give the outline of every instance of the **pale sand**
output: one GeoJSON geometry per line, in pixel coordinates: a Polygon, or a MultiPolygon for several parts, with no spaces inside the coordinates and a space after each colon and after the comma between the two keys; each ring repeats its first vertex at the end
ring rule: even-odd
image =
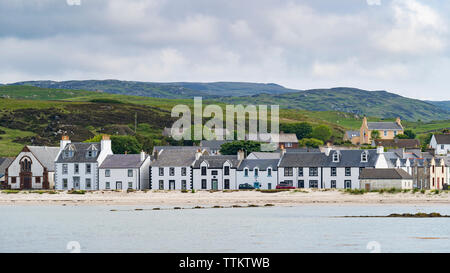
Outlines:
{"type": "Polygon", "coordinates": [[[337,190],[306,190],[306,192],[301,192],[292,190],[283,192],[271,193],[264,193],[256,191],[212,192],[206,191],[202,191],[183,193],[179,191],[160,191],[134,192],[130,193],[105,191],[89,192],[83,195],[73,194],[67,194],[67,192],[60,192],[57,194],[50,194],[26,193],[22,192],[15,194],[0,193],[0,205],[12,205],[16,204],[21,205],[145,205],[159,207],[181,206],[185,207],[206,206],[204,207],[221,206],[231,206],[235,205],[246,206],[252,204],[262,206],[268,204],[272,204],[278,206],[293,206],[305,204],[341,204],[358,205],[391,204],[406,205],[411,204],[415,205],[446,204],[450,204],[450,195],[449,191],[436,194],[428,192],[424,194],[419,192],[415,193],[397,193],[393,194],[385,193],[382,194],[374,192],[361,195],[353,195],[337,190]]]}

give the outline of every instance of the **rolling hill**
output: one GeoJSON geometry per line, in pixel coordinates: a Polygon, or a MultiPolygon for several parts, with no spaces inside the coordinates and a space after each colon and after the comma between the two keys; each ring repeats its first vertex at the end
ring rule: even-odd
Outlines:
{"type": "Polygon", "coordinates": [[[440,108],[444,109],[448,111],[450,111],[450,101],[427,101],[428,103],[438,106],[440,108]]]}

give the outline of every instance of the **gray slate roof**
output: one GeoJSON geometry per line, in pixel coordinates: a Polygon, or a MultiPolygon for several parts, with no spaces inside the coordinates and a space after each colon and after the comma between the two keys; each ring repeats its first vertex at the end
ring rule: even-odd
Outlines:
{"type": "Polygon", "coordinates": [[[209,152],[210,151],[209,147],[190,146],[189,146],[154,146],[153,150],[153,154],[155,151],[170,150],[192,150],[196,151],[199,149],[205,150],[209,152]]]}
{"type": "Polygon", "coordinates": [[[71,143],[67,144],[63,151],[61,153],[58,158],[57,163],[91,163],[96,162],[101,150],[101,146],[100,143],[79,143],[74,142],[76,143],[71,143]],[[87,157],[86,154],[90,146],[93,145],[97,150],[97,155],[94,157],[87,157]],[[71,146],[75,148],[73,157],[64,157],[64,150],[66,150],[71,146]]]}
{"type": "Polygon", "coordinates": [[[338,150],[340,151],[332,150],[330,153],[325,162],[325,166],[334,167],[375,167],[375,165],[379,155],[377,154],[376,150],[372,149],[373,150],[338,150]],[[341,156],[339,162],[333,162],[333,153],[339,152],[341,156]],[[361,162],[361,156],[364,151],[368,152],[368,158],[367,162],[361,162]]]}
{"type": "Polygon", "coordinates": [[[201,156],[198,161],[197,159],[194,165],[194,168],[200,168],[200,164],[205,161],[207,162],[208,166],[208,168],[212,169],[219,168],[217,169],[221,169],[223,168],[223,164],[227,161],[231,162],[232,166],[232,168],[234,168],[238,167],[240,162],[237,158],[237,155],[219,155],[211,156],[207,155],[209,156],[201,156]]]}
{"type": "MultiPolygon", "coordinates": [[[[138,168],[142,165],[144,161],[139,160],[141,159],[140,154],[119,154],[115,155],[108,155],[99,168],[104,169],[110,169],[131,168],[138,168]]],[[[146,155],[145,159],[147,159],[149,155],[146,155]]]]}
{"type": "Polygon", "coordinates": [[[400,125],[395,122],[368,122],[368,129],[371,130],[403,130],[403,129],[400,125]]]}
{"type": "Polygon", "coordinates": [[[244,168],[248,168],[251,172],[255,167],[258,167],[260,171],[261,170],[267,170],[270,166],[275,172],[278,168],[277,167],[279,160],[280,159],[246,159],[241,162],[241,163],[238,168],[238,170],[244,170],[244,168]]]}
{"type": "Polygon", "coordinates": [[[53,172],[55,171],[55,160],[58,155],[60,148],[58,147],[36,146],[27,146],[29,149],[33,154],[39,161],[48,171],[53,172]]]}
{"type": "Polygon", "coordinates": [[[161,151],[156,160],[151,163],[151,166],[156,167],[187,167],[192,165],[195,160],[195,155],[198,148],[196,149],[165,149],[161,151]]]}
{"type": "Polygon", "coordinates": [[[317,153],[307,152],[305,153],[286,153],[281,159],[279,165],[279,167],[319,167],[323,166],[326,160],[326,155],[323,153],[317,153]]]}
{"type": "Polygon", "coordinates": [[[248,156],[253,155],[258,159],[279,159],[281,156],[280,152],[253,152],[248,156]]]}
{"type": "Polygon", "coordinates": [[[5,171],[8,166],[14,161],[14,158],[4,157],[5,158],[0,158],[0,174],[5,174],[5,171]]]}
{"type": "Polygon", "coordinates": [[[413,179],[413,177],[405,171],[401,169],[362,169],[360,175],[360,179],[413,179]]]}
{"type": "Polygon", "coordinates": [[[437,142],[437,144],[450,144],[450,134],[443,134],[437,135],[438,134],[434,135],[435,138],[437,142]]]}

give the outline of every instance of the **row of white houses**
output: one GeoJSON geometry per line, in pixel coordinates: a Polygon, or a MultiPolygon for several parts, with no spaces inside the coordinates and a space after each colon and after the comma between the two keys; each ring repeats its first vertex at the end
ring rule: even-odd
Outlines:
{"type": "MultiPolygon", "coordinates": [[[[94,190],[142,190],[146,189],[159,190],[230,190],[251,187],[262,189],[274,189],[279,185],[298,188],[322,188],[353,189],[361,188],[360,174],[365,169],[403,169],[407,172],[402,178],[415,175],[403,165],[394,153],[385,153],[383,147],[370,150],[335,150],[329,147],[322,151],[309,152],[283,149],[274,153],[254,153],[246,157],[242,151],[234,155],[210,154],[206,147],[178,147],[170,146],[155,147],[152,157],[143,152],[136,154],[114,155],[111,148],[111,140],[106,135],[99,143],[72,143],[68,137],[63,137],[59,147],[40,147],[26,146],[6,170],[5,180],[9,188],[16,189],[94,190]]],[[[434,180],[442,183],[435,187],[440,189],[447,178],[448,169],[439,179],[429,178],[428,187],[435,186],[434,180]]],[[[443,169],[448,168],[447,164],[443,169]]]]}

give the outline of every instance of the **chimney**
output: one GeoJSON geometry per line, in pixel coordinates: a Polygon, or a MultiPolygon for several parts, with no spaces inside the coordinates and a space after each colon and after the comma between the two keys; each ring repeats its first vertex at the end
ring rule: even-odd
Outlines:
{"type": "Polygon", "coordinates": [[[202,153],[201,148],[200,150],[199,148],[195,154],[195,159],[198,160],[199,160],[202,155],[202,153]]]}
{"type": "Polygon", "coordinates": [[[382,146],[377,146],[377,154],[383,154],[384,152],[384,147],[382,146]]]}
{"type": "Polygon", "coordinates": [[[400,117],[397,117],[396,122],[399,126],[403,126],[401,125],[401,121],[400,117]]]}
{"type": "Polygon", "coordinates": [[[280,153],[282,157],[286,152],[286,150],[283,144],[282,146],[281,144],[280,149],[280,153]]]}
{"type": "Polygon", "coordinates": [[[146,158],[146,153],[143,151],[141,151],[140,156],[140,161],[143,162],[146,158]]]}
{"type": "Polygon", "coordinates": [[[63,150],[66,146],[67,144],[71,143],[70,138],[69,140],[69,136],[64,135],[63,137],[62,135],[62,138],[60,142],[60,150],[63,150]]]}
{"type": "Polygon", "coordinates": [[[112,154],[111,143],[110,136],[108,135],[104,135],[102,136],[101,145],[101,151],[111,151],[112,154]]]}
{"type": "Polygon", "coordinates": [[[367,126],[367,119],[365,115],[363,118],[363,124],[366,124],[367,126]]]}
{"type": "Polygon", "coordinates": [[[237,158],[240,162],[240,160],[244,160],[245,158],[245,154],[243,150],[238,150],[237,154],[237,158]]]}

